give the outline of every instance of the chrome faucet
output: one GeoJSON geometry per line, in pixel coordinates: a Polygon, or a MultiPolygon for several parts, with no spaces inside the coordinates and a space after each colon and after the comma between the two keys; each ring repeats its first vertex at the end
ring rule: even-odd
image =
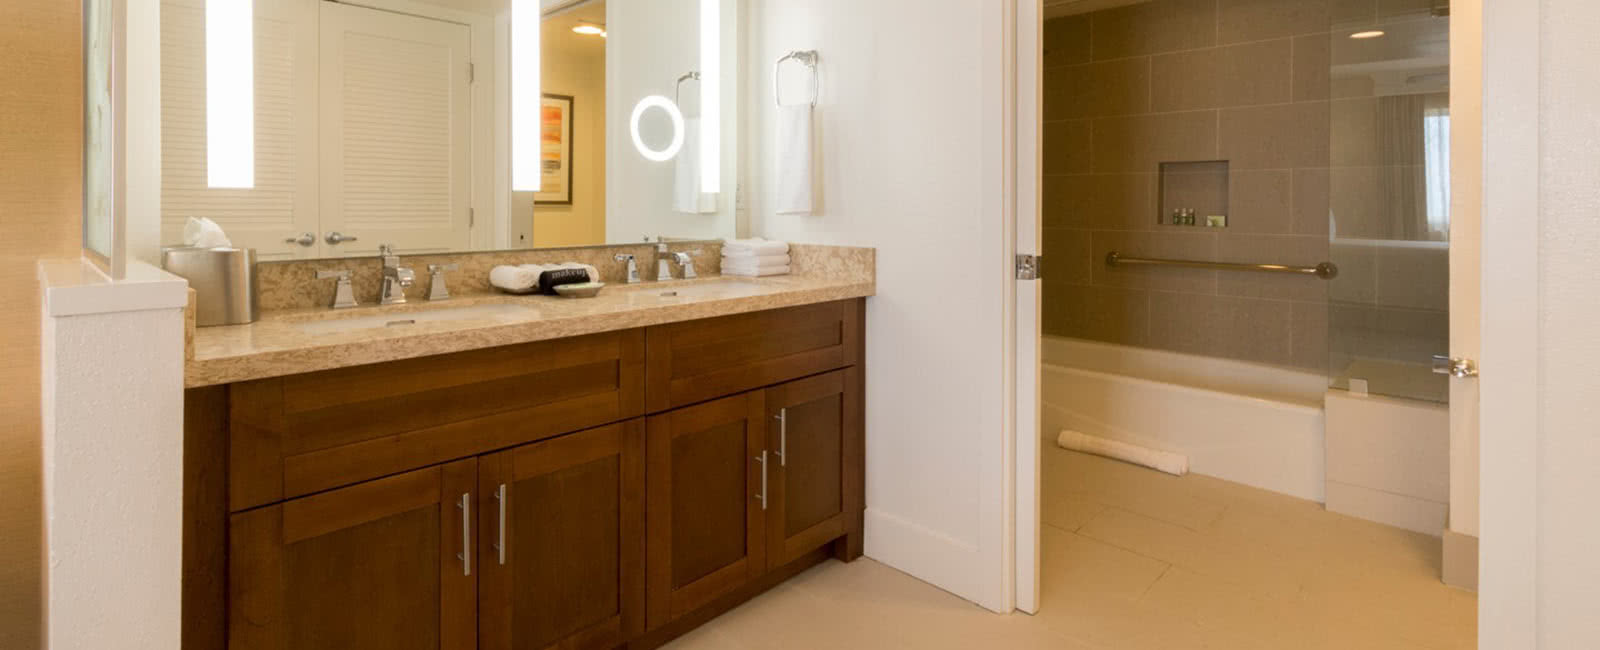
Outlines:
{"type": "Polygon", "coordinates": [[[671,274],[668,247],[664,239],[658,243],[656,256],[657,262],[657,282],[669,281],[673,279],[671,274]]]}
{"type": "Polygon", "coordinates": [[[635,256],[628,254],[617,254],[614,259],[619,262],[626,262],[627,277],[626,281],[629,285],[641,282],[635,256]]]}
{"type": "Polygon", "coordinates": [[[686,280],[697,278],[692,256],[699,253],[677,252],[672,254],[673,259],[679,266],[682,270],[682,278],[686,280]]]}
{"type": "Polygon", "coordinates": [[[416,276],[412,269],[399,266],[400,258],[394,254],[392,246],[388,244],[380,245],[379,254],[383,264],[383,283],[380,304],[385,305],[403,304],[407,302],[405,290],[413,285],[416,276]]]}

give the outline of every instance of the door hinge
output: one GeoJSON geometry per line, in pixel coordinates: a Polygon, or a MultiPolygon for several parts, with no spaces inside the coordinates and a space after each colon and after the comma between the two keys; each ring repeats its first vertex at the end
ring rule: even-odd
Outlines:
{"type": "Polygon", "coordinates": [[[1042,276],[1042,255],[1018,254],[1015,261],[1015,271],[1016,279],[1021,280],[1039,280],[1042,276]]]}
{"type": "Polygon", "coordinates": [[[475,227],[475,208],[469,207],[469,227],[475,227]]]}
{"type": "Polygon", "coordinates": [[[469,83],[475,83],[475,63],[469,62],[468,65],[468,79],[469,83]]]}

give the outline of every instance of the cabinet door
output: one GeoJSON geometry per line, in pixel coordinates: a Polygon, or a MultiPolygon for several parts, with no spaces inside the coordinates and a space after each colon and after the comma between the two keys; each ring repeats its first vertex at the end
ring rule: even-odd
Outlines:
{"type": "Polygon", "coordinates": [[[637,420],[543,441],[480,459],[481,544],[481,647],[487,650],[617,647],[643,631],[645,589],[644,420],[637,420]]]}
{"type": "Polygon", "coordinates": [[[476,646],[476,574],[470,520],[475,516],[473,497],[476,486],[476,460],[467,460],[369,482],[234,515],[230,522],[229,646],[236,649],[311,650],[321,649],[428,650],[470,650],[476,646]]]}
{"type": "Polygon", "coordinates": [[[851,389],[856,372],[853,368],[786,383],[767,390],[765,399],[769,448],[774,451],[770,479],[771,498],[767,523],[769,568],[777,568],[859,528],[859,509],[854,507],[858,487],[852,479],[853,455],[860,441],[860,422],[856,415],[856,393],[851,389]]]}
{"type": "Polygon", "coordinates": [[[648,447],[649,627],[654,629],[749,582],[765,572],[764,510],[767,506],[765,432],[762,392],[756,391],[651,417],[648,423],[648,447]]]}

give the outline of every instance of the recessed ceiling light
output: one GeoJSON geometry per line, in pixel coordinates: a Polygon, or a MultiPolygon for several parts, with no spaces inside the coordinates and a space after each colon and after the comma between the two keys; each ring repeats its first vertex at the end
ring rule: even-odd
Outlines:
{"type": "Polygon", "coordinates": [[[572,28],[573,32],[584,35],[596,35],[603,36],[607,33],[605,29],[602,25],[586,22],[580,22],[572,28]]]}
{"type": "Polygon", "coordinates": [[[1368,30],[1354,33],[1350,35],[1350,39],[1363,40],[1377,38],[1384,36],[1386,32],[1379,30],[1368,30]]]}

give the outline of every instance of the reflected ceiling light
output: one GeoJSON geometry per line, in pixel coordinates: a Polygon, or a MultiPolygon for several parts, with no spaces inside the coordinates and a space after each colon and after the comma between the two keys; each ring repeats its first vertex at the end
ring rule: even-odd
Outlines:
{"type": "Polygon", "coordinates": [[[677,156],[683,146],[685,138],[684,116],[679,108],[672,100],[660,95],[652,95],[644,98],[634,107],[630,121],[630,130],[633,143],[641,155],[652,162],[666,162],[677,156]],[[658,108],[666,112],[672,123],[673,134],[670,144],[663,150],[652,149],[644,142],[641,132],[641,121],[644,114],[651,108],[658,108]]]}
{"type": "Polygon", "coordinates": [[[1350,39],[1362,40],[1378,38],[1384,36],[1386,32],[1379,30],[1369,30],[1354,33],[1350,35],[1350,39]]]}
{"type": "Polygon", "coordinates": [[[511,23],[511,144],[512,190],[517,191],[541,191],[541,167],[542,105],[540,69],[540,36],[542,29],[542,9],[539,0],[513,0],[511,23]]]}
{"type": "Polygon", "coordinates": [[[699,130],[698,154],[701,167],[700,176],[702,193],[713,194],[720,192],[721,172],[721,118],[720,113],[721,31],[720,10],[722,0],[700,0],[700,48],[699,59],[701,116],[699,130]]]}
{"type": "Polygon", "coordinates": [[[207,167],[208,187],[246,189],[254,187],[253,0],[205,0],[207,167]]]}
{"type": "Polygon", "coordinates": [[[581,21],[572,28],[572,32],[583,35],[594,35],[605,36],[606,32],[604,26],[590,22],[585,21],[581,21]]]}

